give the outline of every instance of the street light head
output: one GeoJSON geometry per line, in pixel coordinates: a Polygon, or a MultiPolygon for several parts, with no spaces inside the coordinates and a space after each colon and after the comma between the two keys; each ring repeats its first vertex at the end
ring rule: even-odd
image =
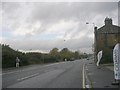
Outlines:
{"type": "Polygon", "coordinates": [[[97,30],[97,27],[95,25],[94,29],[97,30]]]}
{"type": "Polygon", "coordinates": [[[89,24],[87,21],[86,24],[89,24]]]}

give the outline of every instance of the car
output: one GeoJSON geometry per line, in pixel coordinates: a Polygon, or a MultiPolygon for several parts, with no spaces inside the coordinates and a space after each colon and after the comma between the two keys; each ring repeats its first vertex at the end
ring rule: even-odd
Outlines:
{"type": "Polygon", "coordinates": [[[70,61],[74,61],[76,59],[72,58],[71,57],[70,61]]]}
{"type": "Polygon", "coordinates": [[[89,60],[89,58],[86,59],[89,60]]]}

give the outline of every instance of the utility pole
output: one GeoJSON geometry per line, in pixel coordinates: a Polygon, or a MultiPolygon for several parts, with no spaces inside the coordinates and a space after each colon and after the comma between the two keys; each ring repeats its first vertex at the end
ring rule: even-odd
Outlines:
{"type": "Polygon", "coordinates": [[[45,63],[44,60],[44,53],[42,54],[43,58],[43,63],[45,63]]]}

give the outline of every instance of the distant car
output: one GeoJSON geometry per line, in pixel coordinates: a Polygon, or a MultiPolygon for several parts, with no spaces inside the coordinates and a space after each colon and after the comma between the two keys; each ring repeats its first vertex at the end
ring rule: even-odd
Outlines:
{"type": "Polygon", "coordinates": [[[89,58],[86,59],[89,60],[89,58]]]}
{"type": "Polygon", "coordinates": [[[74,61],[76,59],[72,58],[71,57],[70,61],[74,61]]]}

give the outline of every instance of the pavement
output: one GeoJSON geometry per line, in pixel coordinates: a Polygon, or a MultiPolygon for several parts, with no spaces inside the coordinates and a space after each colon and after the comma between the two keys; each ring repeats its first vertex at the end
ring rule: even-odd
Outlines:
{"type": "Polygon", "coordinates": [[[101,64],[98,68],[96,65],[93,60],[88,60],[88,62],[86,62],[86,64],[84,68],[85,68],[86,79],[86,83],[85,84],[86,88],[114,88],[116,90],[120,90],[120,86],[118,85],[112,85],[112,83],[114,80],[114,73],[113,68],[114,70],[113,64],[101,64]]]}
{"type": "Polygon", "coordinates": [[[110,70],[114,72],[114,65],[112,64],[102,64],[104,65],[100,65],[102,66],[109,69],[110,70]]]}

